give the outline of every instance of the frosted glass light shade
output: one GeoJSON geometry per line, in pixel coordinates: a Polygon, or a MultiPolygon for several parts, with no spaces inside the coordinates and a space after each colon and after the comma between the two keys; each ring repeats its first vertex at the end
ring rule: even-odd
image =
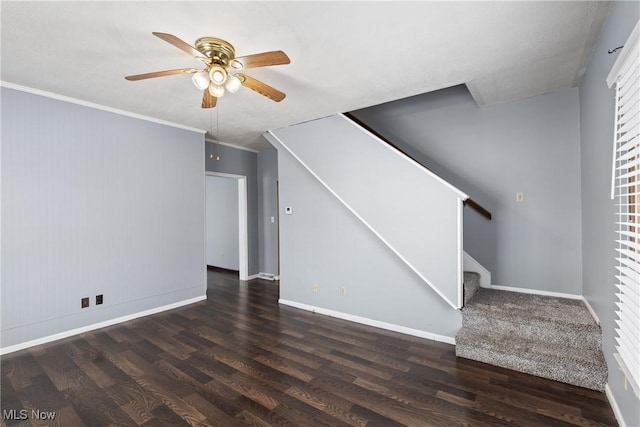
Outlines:
{"type": "Polygon", "coordinates": [[[231,93],[236,93],[239,89],[241,86],[241,80],[236,77],[232,75],[229,75],[225,85],[227,90],[231,93]]]}
{"type": "Polygon", "coordinates": [[[215,65],[210,68],[209,73],[210,80],[215,84],[219,85],[224,84],[227,78],[227,74],[224,68],[218,65],[215,65]]]}
{"type": "Polygon", "coordinates": [[[211,95],[217,98],[224,96],[224,94],[225,90],[223,85],[218,85],[216,84],[212,81],[209,87],[209,91],[211,95]]]}
{"type": "Polygon", "coordinates": [[[196,87],[201,90],[206,90],[209,85],[210,79],[208,73],[205,71],[199,71],[193,75],[192,80],[196,87]]]}

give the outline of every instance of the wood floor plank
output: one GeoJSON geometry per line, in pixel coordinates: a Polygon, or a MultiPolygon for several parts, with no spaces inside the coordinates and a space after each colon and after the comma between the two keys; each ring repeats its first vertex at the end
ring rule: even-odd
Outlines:
{"type": "Polygon", "coordinates": [[[7,416],[0,419],[0,427],[41,425],[78,426],[261,426],[387,426],[616,426],[616,419],[604,394],[456,357],[454,346],[311,313],[278,304],[279,290],[277,282],[260,280],[240,281],[232,271],[208,270],[208,300],[2,356],[0,360],[1,409],[6,415],[24,410],[54,411],[57,417],[49,424],[7,416]]]}

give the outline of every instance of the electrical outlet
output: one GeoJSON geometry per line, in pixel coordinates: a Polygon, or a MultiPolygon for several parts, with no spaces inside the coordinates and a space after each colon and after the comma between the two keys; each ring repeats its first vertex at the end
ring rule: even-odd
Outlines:
{"type": "Polygon", "coordinates": [[[347,290],[346,292],[346,287],[341,287],[340,291],[340,295],[342,296],[346,296],[347,290]]]}
{"type": "Polygon", "coordinates": [[[103,303],[103,296],[101,293],[100,295],[96,295],[96,300],[95,304],[98,305],[104,304],[103,303]]]}
{"type": "Polygon", "coordinates": [[[81,299],[81,308],[85,308],[89,307],[90,303],[89,297],[86,297],[81,299]]]}
{"type": "Polygon", "coordinates": [[[313,284],[312,287],[312,289],[314,293],[318,292],[318,284],[313,284]]]}

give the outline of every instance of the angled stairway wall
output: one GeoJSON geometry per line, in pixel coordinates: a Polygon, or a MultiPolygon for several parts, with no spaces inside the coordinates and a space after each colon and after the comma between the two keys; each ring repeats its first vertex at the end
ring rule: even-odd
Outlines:
{"type": "Polygon", "coordinates": [[[409,160],[342,116],[333,116],[273,131],[264,135],[278,150],[280,201],[281,299],[309,309],[318,308],[369,319],[442,336],[451,343],[461,321],[457,307],[461,306],[462,260],[461,211],[465,195],[409,160]],[[340,288],[346,288],[346,296],[340,296],[340,288]],[[318,284],[318,292],[313,292],[313,284],[318,284]],[[284,213],[291,207],[291,215],[284,213]]]}

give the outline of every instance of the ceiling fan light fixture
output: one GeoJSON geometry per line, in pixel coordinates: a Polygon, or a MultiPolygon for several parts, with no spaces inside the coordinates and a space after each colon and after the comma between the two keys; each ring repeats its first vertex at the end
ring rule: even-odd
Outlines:
{"type": "Polygon", "coordinates": [[[225,84],[226,89],[231,93],[236,93],[240,88],[242,84],[240,79],[233,75],[229,75],[225,84]]]}
{"type": "Polygon", "coordinates": [[[210,80],[209,74],[205,71],[204,70],[198,72],[193,75],[192,80],[196,87],[201,90],[205,90],[209,86],[210,80]]]}
{"type": "Polygon", "coordinates": [[[212,81],[210,85],[209,86],[209,91],[211,95],[217,98],[224,96],[225,90],[223,85],[216,84],[212,81]]]}
{"type": "Polygon", "coordinates": [[[204,69],[186,68],[175,69],[125,76],[127,81],[135,81],[159,77],[186,74],[191,74],[194,85],[203,92],[201,106],[204,110],[215,108],[218,98],[223,96],[225,92],[235,93],[243,86],[276,102],[280,102],[285,98],[286,94],[254,78],[243,74],[240,70],[287,64],[291,62],[288,56],[281,50],[277,50],[236,57],[234,46],[225,40],[213,37],[202,37],[197,39],[194,46],[171,34],[156,32],[152,34],[204,63],[204,69]]]}
{"type": "Polygon", "coordinates": [[[225,69],[219,65],[215,65],[210,68],[209,73],[210,80],[216,85],[220,85],[224,84],[227,79],[228,75],[225,69]]]}

